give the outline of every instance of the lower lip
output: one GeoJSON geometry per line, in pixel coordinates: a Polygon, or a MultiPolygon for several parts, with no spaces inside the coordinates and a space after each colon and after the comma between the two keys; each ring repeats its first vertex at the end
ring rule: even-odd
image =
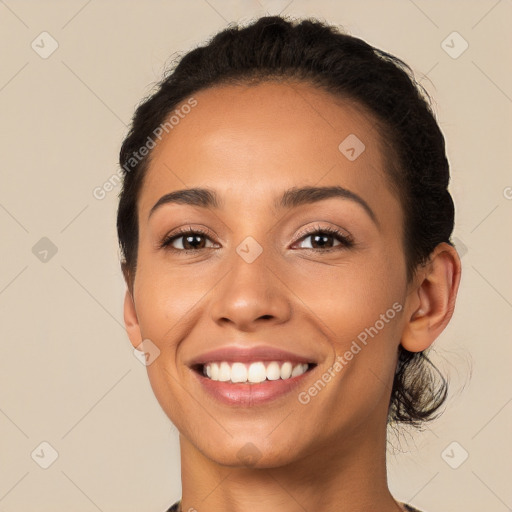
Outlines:
{"type": "Polygon", "coordinates": [[[227,405],[248,407],[267,403],[277,399],[295,390],[300,386],[304,384],[304,380],[309,377],[315,366],[301,375],[287,379],[278,379],[273,381],[267,380],[261,383],[250,384],[248,383],[236,383],[216,381],[204,376],[193,370],[192,371],[197,378],[204,389],[217,400],[227,405]]]}

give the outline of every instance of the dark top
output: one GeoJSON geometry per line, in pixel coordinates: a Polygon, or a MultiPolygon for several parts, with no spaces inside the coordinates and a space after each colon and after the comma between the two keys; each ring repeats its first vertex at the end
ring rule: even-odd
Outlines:
{"type": "MultiPolygon", "coordinates": [[[[166,512],[179,512],[179,508],[180,502],[182,500],[179,500],[169,508],[166,512]]],[[[417,509],[413,507],[410,505],[403,503],[401,503],[405,508],[407,511],[412,512],[422,512],[417,509]]]]}

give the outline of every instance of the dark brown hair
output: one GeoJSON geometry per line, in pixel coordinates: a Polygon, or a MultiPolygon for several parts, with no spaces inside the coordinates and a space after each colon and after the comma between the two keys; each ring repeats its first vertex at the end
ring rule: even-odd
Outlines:
{"type": "MultiPolygon", "coordinates": [[[[122,259],[122,268],[128,284],[132,286],[136,274],[138,238],[137,201],[152,152],[142,158],[138,156],[140,150],[177,107],[195,92],[223,84],[248,84],[271,80],[297,79],[312,84],[341,98],[354,102],[371,115],[384,146],[389,181],[399,198],[403,209],[403,245],[406,257],[408,282],[412,279],[418,266],[425,264],[435,247],[442,242],[449,243],[454,223],[454,205],[448,189],[449,171],[444,139],[431,108],[429,95],[415,79],[411,68],[400,59],[370,45],[360,39],[341,32],[338,28],[312,19],[296,21],[277,16],[261,17],[246,27],[231,26],[217,34],[205,45],[188,52],[161,80],[155,93],[141,103],[135,112],[130,130],[120,149],[120,163],[124,176],[119,201],[117,227],[122,259]]],[[[400,344],[397,369],[391,394],[388,421],[407,423],[417,427],[433,417],[447,397],[447,383],[424,352],[408,352],[400,344]]]]}

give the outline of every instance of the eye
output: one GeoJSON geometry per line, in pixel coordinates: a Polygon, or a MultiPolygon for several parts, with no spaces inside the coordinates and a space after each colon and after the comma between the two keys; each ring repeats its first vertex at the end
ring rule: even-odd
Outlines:
{"type": "Polygon", "coordinates": [[[160,242],[159,247],[161,249],[165,248],[171,250],[181,252],[190,252],[199,250],[212,247],[205,247],[206,240],[202,243],[201,238],[211,240],[209,232],[206,231],[199,228],[193,228],[187,227],[179,230],[178,232],[168,235],[160,242]],[[179,241],[178,247],[175,246],[175,242],[179,241]]]}
{"type": "MultiPolygon", "coordinates": [[[[211,241],[211,237],[208,231],[198,228],[185,227],[179,230],[179,231],[166,236],[159,244],[160,249],[166,249],[178,252],[192,252],[204,249],[213,248],[205,245],[208,240],[211,241]],[[180,242],[177,248],[175,242],[180,242]]],[[[303,233],[299,241],[311,238],[311,247],[305,247],[306,250],[321,250],[321,252],[329,252],[333,250],[339,250],[352,247],[355,243],[350,236],[335,228],[315,226],[314,228],[303,233]],[[334,243],[337,239],[338,243],[334,243]]]]}
{"type": "Polygon", "coordinates": [[[299,240],[304,240],[311,239],[310,247],[305,247],[305,249],[312,250],[321,250],[321,252],[329,252],[333,250],[340,250],[352,247],[354,243],[353,239],[345,233],[335,228],[315,226],[313,229],[303,233],[299,240]],[[337,245],[333,242],[337,240],[337,245]]]}

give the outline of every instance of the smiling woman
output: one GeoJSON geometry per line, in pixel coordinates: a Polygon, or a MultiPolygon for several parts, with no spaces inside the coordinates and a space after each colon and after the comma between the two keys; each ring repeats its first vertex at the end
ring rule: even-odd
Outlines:
{"type": "Polygon", "coordinates": [[[460,279],[460,260],[450,240],[454,218],[444,140],[426,99],[406,63],[355,38],[314,20],[291,21],[278,17],[264,17],[245,27],[231,27],[184,56],[151,97],[139,105],[119,156],[124,175],[117,224],[127,288],[124,311],[127,332],[134,348],[150,342],[160,354],[146,368],[156,398],[181,435],[182,499],[168,510],[223,512],[296,511],[386,512],[416,509],[395,499],[388,490],[386,470],[386,426],[401,423],[417,426],[435,417],[446,396],[446,383],[427,357],[428,349],[451,320],[460,279]],[[150,136],[193,97],[195,103],[141,160],[131,158],[150,136]]]}

